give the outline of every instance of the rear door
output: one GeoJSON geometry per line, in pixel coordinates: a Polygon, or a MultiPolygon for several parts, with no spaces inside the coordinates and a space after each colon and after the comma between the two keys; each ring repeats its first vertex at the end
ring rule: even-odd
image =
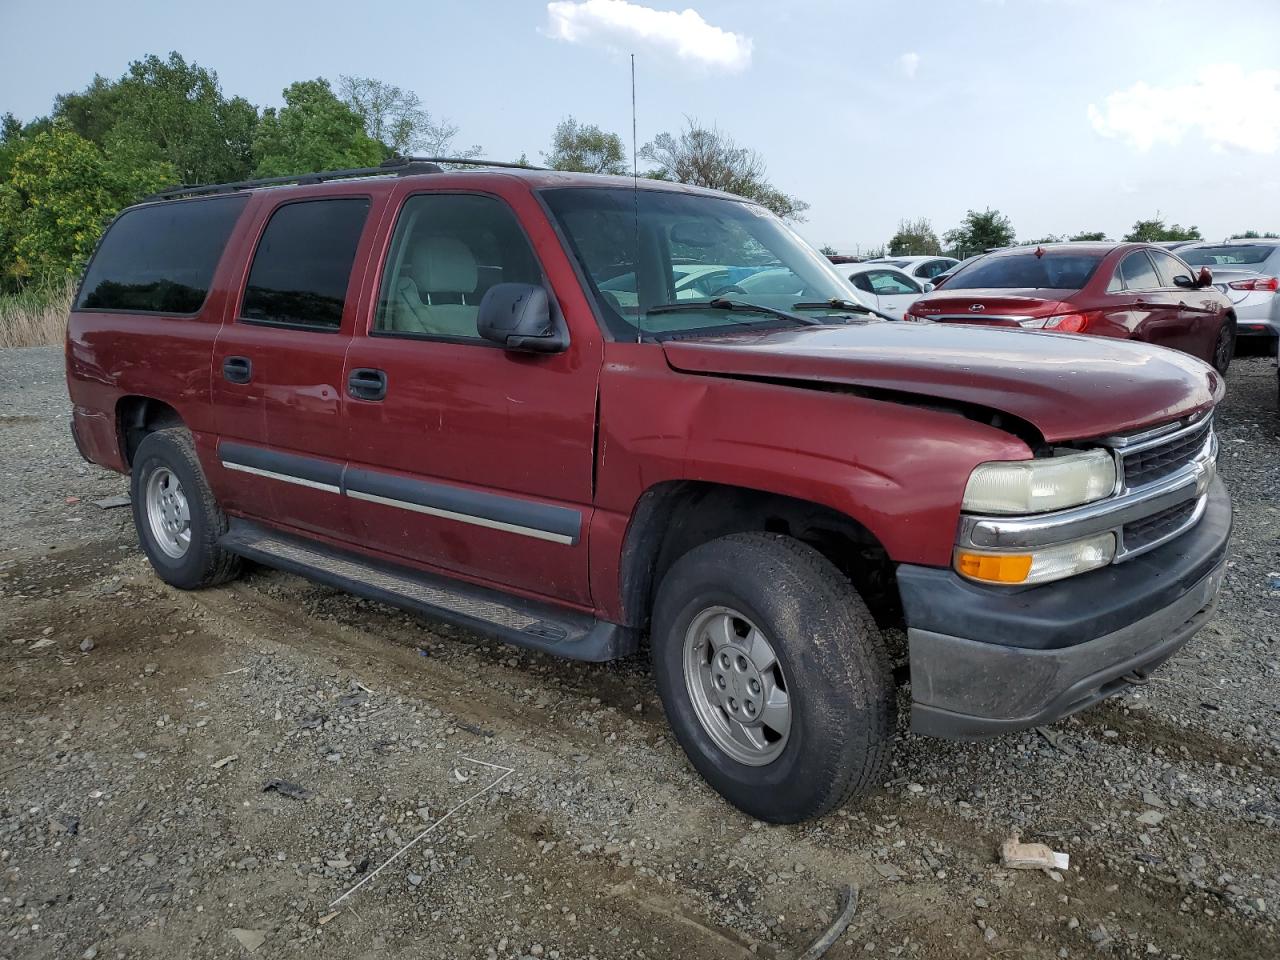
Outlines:
{"type": "Polygon", "coordinates": [[[360,247],[371,242],[374,202],[370,195],[334,195],[262,202],[253,230],[254,243],[244,268],[243,287],[216,342],[213,359],[213,401],[219,417],[218,458],[230,496],[226,505],[231,511],[302,531],[346,540],[351,538],[349,513],[341,493],[341,476],[347,454],[341,421],[343,364],[354,324],[353,268],[360,247]]]}
{"type": "Polygon", "coordinates": [[[585,606],[589,600],[586,534],[592,502],[596,391],[604,345],[593,317],[569,318],[570,346],[563,354],[538,355],[509,352],[477,335],[478,302],[495,282],[521,282],[548,286],[553,304],[567,302],[548,281],[547,258],[559,258],[558,277],[574,276],[540,206],[522,186],[506,197],[480,192],[412,192],[414,184],[404,184],[398,193],[404,199],[383,257],[382,279],[366,291],[362,322],[347,357],[343,402],[349,459],[346,487],[356,533],[362,544],[395,557],[466,578],[585,606]]]}

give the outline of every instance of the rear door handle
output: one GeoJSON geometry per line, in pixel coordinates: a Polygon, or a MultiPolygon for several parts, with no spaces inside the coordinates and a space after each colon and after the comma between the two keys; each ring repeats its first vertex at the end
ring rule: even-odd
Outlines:
{"type": "Polygon", "coordinates": [[[356,368],[350,372],[348,380],[348,392],[354,398],[369,401],[380,401],[385,398],[387,390],[387,375],[384,370],[368,368],[356,368]]]}
{"type": "Polygon", "coordinates": [[[229,356],[224,359],[222,368],[224,378],[230,382],[240,384],[249,383],[252,377],[252,363],[249,358],[238,356],[229,356]]]}

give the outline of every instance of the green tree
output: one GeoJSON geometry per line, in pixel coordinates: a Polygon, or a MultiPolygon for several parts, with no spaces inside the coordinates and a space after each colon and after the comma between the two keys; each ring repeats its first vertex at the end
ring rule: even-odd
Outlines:
{"type": "Polygon", "coordinates": [[[839,251],[834,247],[829,244],[825,244],[819,248],[819,252],[828,257],[839,255],[839,251]]]}
{"type": "Polygon", "coordinates": [[[1073,241],[1108,241],[1107,235],[1102,231],[1097,231],[1093,232],[1083,232],[1072,235],[1069,239],[1073,241]]]}
{"type": "Polygon", "coordinates": [[[1064,242],[1064,236],[1050,234],[1038,239],[1019,241],[1020,245],[1033,245],[1040,246],[1046,244],[1052,244],[1064,242]]]}
{"type": "Polygon", "coordinates": [[[623,142],[618,134],[605,131],[598,126],[580,124],[574,117],[570,116],[557,124],[553,135],[551,151],[542,154],[549,169],[589,173],[618,175],[627,173],[628,169],[623,142]]]}
{"type": "Polygon", "coordinates": [[[254,146],[257,163],[255,173],[260,177],[376,165],[387,157],[387,147],[367,134],[361,116],[350,106],[339,99],[324,79],[294,82],[283,91],[285,106],[279,110],[268,108],[260,120],[254,146]]]}
{"type": "Polygon", "coordinates": [[[0,232],[7,238],[9,258],[5,265],[10,280],[44,279],[77,271],[89,257],[106,222],[121,208],[173,181],[175,172],[167,163],[153,161],[140,165],[114,157],[107,157],[99,147],[60,124],[23,141],[14,157],[7,181],[0,185],[0,232]]]}
{"type": "Polygon", "coordinates": [[[1230,239],[1280,239],[1280,233],[1272,232],[1261,232],[1254,230],[1247,230],[1242,233],[1232,234],[1230,239]]]}
{"type": "Polygon", "coordinates": [[[640,150],[639,155],[656,166],[646,176],[721,190],[755,200],[783,218],[802,221],[809,204],[776,188],[767,178],[764,160],[756,151],[739,146],[731,137],[714,127],[702,126],[696,119],[688,118],[686,129],[677,135],[663,132],[640,150]]]}
{"type": "Polygon", "coordinates": [[[54,114],[79,135],[103,147],[109,154],[125,153],[134,164],[165,160],[173,167],[182,183],[204,183],[237,180],[248,176],[252,168],[251,148],[258,117],[256,108],[242,97],[224,98],[216,74],[172,51],[166,60],[154,55],[130,63],[124,76],[113,82],[99,76],[82,92],[57,97],[54,114]]]}
{"type": "Polygon", "coordinates": [[[979,253],[988,249],[1011,246],[1015,239],[1015,231],[1009,218],[998,211],[988,208],[981,212],[970,209],[960,226],[946,232],[943,239],[950,248],[966,254],[979,253]]]}
{"type": "Polygon", "coordinates": [[[1195,225],[1185,228],[1178,224],[1167,226],[1158,213],[1154,219],[1136,221],[1131,231],[1122,238],[1127,242],[1156,242],[1201,239],[1203,235],[1195,225]]]}
{"type": "Polygon", "coordinates": [[[894,256],[915,255],[938,255],[942,252],[941,245],[929,219],[921,217],[914,220],[900,219],[897,231],[888,244],[889,253],[894,256]]]}
{"type": "Polygon", "coordinates": [[[367,136],[386,145],[393,153],[401,155],[418,151],[433,156],[448,156],[466,159],[480,156],[483,151],[478,144],[466,149],[454,148],[453,143],[461,128],[446,119],[436,119],[427,111],[416,93],[373,78],[342,75],[339,79],[338,92],[342,100],[360,116],[367,136]]]}

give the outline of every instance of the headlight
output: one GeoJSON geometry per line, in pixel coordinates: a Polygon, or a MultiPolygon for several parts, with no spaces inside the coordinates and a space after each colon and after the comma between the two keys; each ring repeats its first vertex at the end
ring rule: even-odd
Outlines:
{"type": "Polygon", "coordinates": [[[1095,450],[1061,456],[1021,461],[1002,461],[983,463],[975,468],[968,481],[961,508],[967,512],[999,514],[1035,514],[1080,505],[1107,497],[1114,492],[1116,481],[1115,461],[1107,450],[1095,450]]]}
{"type": "Polygon", "coordinates": [[[964,576],[977,582],[1017,585],[1029,585],[1054,581],[1108,565],[1115,556],[1115,535],[1110,532],[1068,543],[1030,550],[1017,554],[984,553],[964,548],[957,548],[954,559],[955,570],[964,576]]]}

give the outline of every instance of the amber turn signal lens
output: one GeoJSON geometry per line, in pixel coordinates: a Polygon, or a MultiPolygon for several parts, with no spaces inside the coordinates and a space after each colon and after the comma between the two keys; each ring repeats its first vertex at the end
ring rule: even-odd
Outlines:
{"type": "Polygon", "coordinates": [[[1023,583],[1029,575],[1033,560],[1032,555],[1000,555],[982,554],[958,551],[955,557],[956,569],[963,575],[973,579],[987,582],[1012,584],[1023,583]]]}

